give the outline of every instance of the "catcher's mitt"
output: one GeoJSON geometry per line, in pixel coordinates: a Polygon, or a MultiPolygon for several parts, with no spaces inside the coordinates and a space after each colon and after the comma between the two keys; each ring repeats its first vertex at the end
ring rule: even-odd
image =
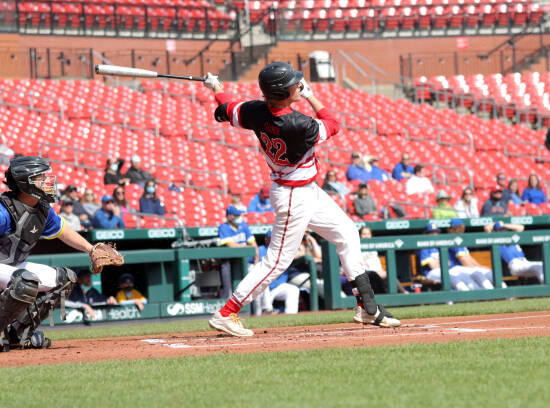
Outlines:
{"type": "Polygon", "coordinates": [[[113,245],[105,243],[98,243],[94,245],[90,251],[90,256],[92,264],[92,270],[94,274],[100,273],[104,266],[110,265],[121,266],[124,262],[124,258],[116,249],[113,245]]]}

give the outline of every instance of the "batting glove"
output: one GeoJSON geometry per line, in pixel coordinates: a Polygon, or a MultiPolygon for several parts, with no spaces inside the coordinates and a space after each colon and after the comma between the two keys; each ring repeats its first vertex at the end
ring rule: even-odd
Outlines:
{"type": "Polygon", "coordinates": [[[301,86],[301,89],[300,94],[302,97],[307,99],[308,98],[314,95],[311,89],[311,88],[307,82],[302,78],[300,82],[301,86]]]}
{"type": "Polygon", "coordinates": [[[217,85],[221,87],[221,84],[219,80],[218,81],[218,76],[214,75],[209,72],[208,72],[205,78],[204,85],[209,89],[214,90],[214,87],[217,85]]]}

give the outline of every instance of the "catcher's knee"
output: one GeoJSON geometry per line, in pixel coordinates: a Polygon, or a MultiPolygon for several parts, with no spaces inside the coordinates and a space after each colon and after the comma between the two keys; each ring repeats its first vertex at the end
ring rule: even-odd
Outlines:
{"type": "Polygon", "coordinates": [[[12,298],[31,305],[36,299],[38,292],[38,287],[40,280],[36,274],[24,269],[17,269],[12,275],[7,289],[12,298]]]}
{"type": "Polygon", "coordinates": [[[68,284],[72,286],[76,282],[77,278],[76,273],[72,270],[68,268],[64,267],[55,267],[57,273],[56,277],[57,283],[59,286],[63,286],[68,284]]]}

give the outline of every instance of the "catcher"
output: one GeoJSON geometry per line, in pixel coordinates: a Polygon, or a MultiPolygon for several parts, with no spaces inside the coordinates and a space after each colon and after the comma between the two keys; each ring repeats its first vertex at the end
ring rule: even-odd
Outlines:
{"type": "Polygon", "coordinates": [[[43,320],[50,315],[51,310],[60,305],[63,319],[65,318],[64,301],[69,295],[76,280],[76,275],[72,270],[62,267],[50,267],[25,261],[40,238],[51,239],[58,238],[71,247],[90,254],[94,273],[99,273],[104,265],[122,265],[123,257],[112,247],[103,243],[94,246],[67,225],[54,211],[49,205],[55,201],[57,193],[56,176],[47,174],[52,170],[46,160],[40,157],[22,156],[11,160],[10,165],[5,174],[5,183],[10,191],[0,195],[0,335],[5,334],[0,343],[0,350],[8,351],[12,348],[48,348],[52,342],[37,328],[43,320]]]}

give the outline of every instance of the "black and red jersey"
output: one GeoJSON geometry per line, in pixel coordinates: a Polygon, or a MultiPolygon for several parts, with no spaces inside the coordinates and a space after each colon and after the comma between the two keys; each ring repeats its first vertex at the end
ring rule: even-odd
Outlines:
{"type": "Polygon", "coordinates": [[[215,112],[215,117],[218,122],[229,121],[233,127],[249,129],[254,131],[259,141],[267,163],[271,170],[271,179],[281,185],[294,186],[307,185],[317,177],[317,160],[315,154],[315,146],[327,140],[339,131],[339,124],[335,117],[326,109],[321,109],[317,114],[317,120],[311,117],[289,108],[277,109],[271,109],[264,101],[256,100],[244,102],[231,102],[225,93],[217,93],[216,99],[220,105],[215,112]]]}

